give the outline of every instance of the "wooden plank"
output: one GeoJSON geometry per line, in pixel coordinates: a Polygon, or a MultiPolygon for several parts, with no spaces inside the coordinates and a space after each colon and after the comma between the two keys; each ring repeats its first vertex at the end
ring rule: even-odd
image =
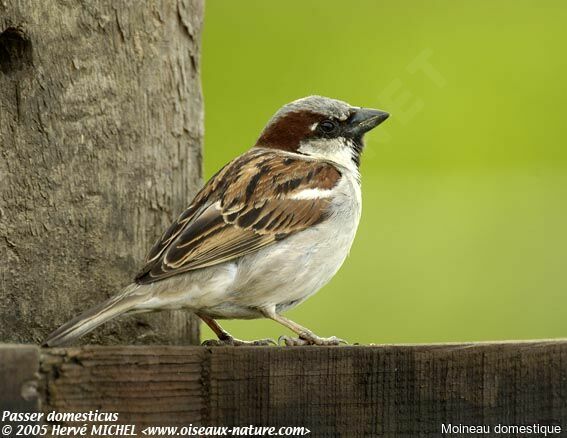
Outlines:
{"type": "Polygon", "coordinates": [[[204,405],[202,386],[203,365],[206,361],[207,352],[204,348],[192,347],[159,346],[145,347],[132,346],[98,347],[90,346],[81,348],[52,349],[43,351],[41,369],[44,378],[42,387],[43,407],[44,412],[86,412],[94,410],[119,413],[119,422],[124,424],[149,425],[160,424],[172,425],[199,422],[204,405]]]}
{"type": "MultiPolygon", "coordinates": [[[[5,433],[6,429],[2,429],[2,436],[16,436],[16,427],[19,422],[2,421],[3,413],[7,411],[13,412],[26,413],[39,412],[38,382],[39,360],[39,347],[30,345],[0,344],[0,426],[5,427],[9,425],[12,429],[11,433],[5,433]]],[[[32,421],[27,424],[34,424],[32,421]]]]}
{"type": "Polygon", "coordinates": [[[249,350],[218,349],[213,355],[209,395],[208,423],[233,425],[250,423],[307,426],[318,436],[379,436],[396,437],[441,436],[441,424],[474,425],[567,424],[567,369],[564,364],[567,344],[563,342],[536,342],[532,343],[440,345],[367,347],[266,349],[260,353],[249,350]]]}
{"type": "Polygon", "coordinates": [[[262,347],[213,348],[195,347],[92,347],[69,349],[45,350],[42,355],[42,372],[44,376],[44,411],[80,412],[95,409],[121,413],[121,422],[145,425],[304,426],[311,430],[310,436],[341,436],[426,437],[441,436],[442,425],[558,425],[567,428],[567,341],[535,341],[518,343],[454,344],[389,346],[313,347],[276,348],[262,347]]]}

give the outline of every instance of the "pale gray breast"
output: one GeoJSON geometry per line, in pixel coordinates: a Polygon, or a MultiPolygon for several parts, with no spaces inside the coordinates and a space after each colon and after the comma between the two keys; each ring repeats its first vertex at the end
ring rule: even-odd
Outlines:
{"type": "Polygon", "coordinates": [[[286,307],[288,303],[297,304],[316,292],[331,279],[343,263],[353,242],[360,217],[360,187],[355,177],[343,177],[333,191],[332,198],[331,213],[325,221],[288,237],[253,254],[249,254],[238,261],[238,268],[230,300],[236,304],[262,306],[276,305],[286,307]]]}

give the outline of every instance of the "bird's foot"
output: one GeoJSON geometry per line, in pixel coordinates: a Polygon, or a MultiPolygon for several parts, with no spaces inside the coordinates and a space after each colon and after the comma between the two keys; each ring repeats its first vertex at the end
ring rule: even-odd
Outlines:
{"type": "Polygon", "coordinates": [[[280,336],[277,343],[281,344],[283,342],[287,346],[301,346],[308,345],[331,346],[337,346],[341,344],[349,344],[344,340],[333,336],[326,338],[320,337],[312,333],[301,333],[298,338],[293,338],[286,336],[280,336]]]}
{"type": "Polygon", "coordinates": [[[248,341],[241,340],[231,337],[228,337],[220,339],[213,339],[204,341],[201,345],[206,346],[261,346],[277,345],[273,339],[264,339],[248,341]]]}

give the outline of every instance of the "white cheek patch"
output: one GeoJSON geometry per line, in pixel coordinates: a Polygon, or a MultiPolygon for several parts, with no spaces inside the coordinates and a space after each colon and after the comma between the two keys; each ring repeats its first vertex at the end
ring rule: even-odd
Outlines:
{"type": "Polygon", "coordinates": [[[328,160],[338,164],[348,169],[358,172],[357,167],[353,160],[353,148],[349,141],[343,138],[338,138],[334,139],[328,139],[310,140],[302,143],[298,150],[301,153],[317,158],[328,160]]]}
{"type": "Polygon", "coordinates": [[[326,198],[331,197],[333,193],[333,190],[313,188],[305,189],[299,192],[292,194],[290,198],[294,200],[308,200],[326,198]]]}

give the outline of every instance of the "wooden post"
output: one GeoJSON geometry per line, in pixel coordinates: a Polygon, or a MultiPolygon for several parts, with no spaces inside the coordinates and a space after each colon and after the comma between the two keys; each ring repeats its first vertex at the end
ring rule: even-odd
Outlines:
{"type": "MultiPolygon", "coordinates": [[[[21,0],[0,3],[0,322],[0,341],[37,343],[60,324],[90,306],[109,297],[129,283],[155,239],[188,204],[201,183],[202,100],[199,77],[200,39],[203,9],[202,0],[119,2],[108,0],[81,1],[21,0]]],[[[91,343],[198,343],[198,327],[194,319],[184,312],[168,312],[157,315],[138,317],[110,323],[85,340],[91,343]]]]}
{"type": "MultiPolygon", "coordinates": [[[[138,435],[144,427],[163,425],[172,426],[293,426],[309,428],[311,436],[370,437],[470,436],[458,433],[442,434],[442,427],[465,425],[498,426],[541,425],[567,427],[567,341],[535,341],[525,342],[361,347],[226,347],[218,348],[165,346],[147,347],[91,347],[42,350],[37,381],[43,412],[86,412],[93,410],[119,413],[118,423],[135,424],[138,435]]],[[[14,363],[2,369],[18,369],[24,358],[0,351],[0,356],[14,363]]],[[[5,397],[21,397],[17,389],[1,392],[5,406],[12,402],[5,397]]],[[[0,373],[0,382],[13,377],[0,373]]],[[[498,436],[517,436],[503,433],[498,436]]]]}

